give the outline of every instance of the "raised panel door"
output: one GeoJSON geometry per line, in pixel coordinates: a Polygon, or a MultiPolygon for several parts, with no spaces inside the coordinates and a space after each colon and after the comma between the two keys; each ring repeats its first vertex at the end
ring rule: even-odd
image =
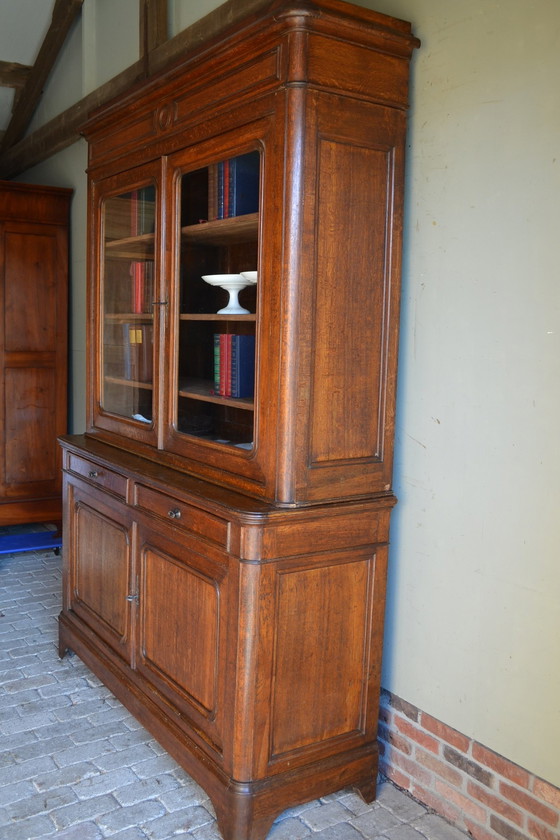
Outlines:
{"type": "MultiPolygon", "coordinates": [[[[3,307],[0,323],[0,362],[3,372],[0,397],[0,425],[2,429],[4,446],[0,460],[0,496],[11,501],[44,499],[61,497],[61,477],[56,436],[66,430],[66,316],[66,271],[67,261],[65,229],[54,225],[9,221],[0,225],[0,291],[3,307]]],[[[46,501],[44,511],[47,517],[52,516],[54,508],[47,512],[46,501]]],[[[30,509],[28,513],[30,521],[38,518],[30,509]]]]}
{"type": "Polygon", "coordinates": [[[132,541],[132,527],[125,506],[101,491],[85,489],[68,478],[67,483],[68,517],[69,525],[65,534],[65,556],[68,560],[67,599],[66,610],[75,615],[128,662],[132,662],[133,629],[132,610],[136,595],[136,579],[133,566],[132,541]]]}
{"type": "Polygon", "coordinates": [[[195,735],[220,756],[223,748],[223,696],[226,680],[225,663],[227,639],[226,629],[228,592],[228,576],[227,559],[213,547],[163,526],[152,527],[148,533],[140,524],[138,561],[139,577],[139,613],[137,670],[193,728],[195,735]]]}

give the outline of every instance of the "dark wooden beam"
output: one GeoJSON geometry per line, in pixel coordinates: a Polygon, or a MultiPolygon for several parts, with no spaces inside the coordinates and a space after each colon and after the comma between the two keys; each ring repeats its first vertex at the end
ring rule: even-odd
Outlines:
{"type": "Polygon", "coordinates": [[[0,61],[0,86],[14,88],[20,88],[24,86],[28,78],[31,71],[31,67],[13,62],[0,61]]]}
{"type": "Polygon", "coordinates": [[[167,0],[139,0],[140,4],[140,56],[145,57],[157,47],[166,42],[168,38],[168,21],[167,0]]]}
{"type": "Polygon", "coordinates": [[[84,0],[56,0],[53,12],[51,24],[39,51],[37,58],[22,90],[10,122],[3,137],[1,151],[7,149],[22,138],[32,118],[47,79],[56,60],[70,28],[80,11],[84,0]]]}
{"type": "Polygon", "coordinates": [[[269,6],[273,0],[226,0],[228,1],[169,40],[162,43],[146,56],[24,139],[9,148],[0,147],[0,178],[11,179],[79,140],[81,129],[90,112],[119,95],[126,93],[130,86],[146,75],[152,75],[177,61],[217,35],[226,27],[234,24],[269,6]]]}
{"type": "Polygon", "coordinates": [[[98,88],[21,141],[0,154],[0,179],[11,179],[79,140],[82,127],[88,116],[93,110],[117,96],[128,91],[132,85],[144,76],[144,66],[142,61],[138,61],[102,86],[98,88]]]}

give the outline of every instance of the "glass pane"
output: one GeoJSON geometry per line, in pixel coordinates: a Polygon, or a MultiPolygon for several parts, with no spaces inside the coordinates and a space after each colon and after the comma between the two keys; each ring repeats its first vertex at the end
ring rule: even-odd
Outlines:
{"type": "Polygon", "coordinates": [[[260,152],[254,151],[183,174],[181,182],[180,314],[179,319],[177,429],[182,433],[250,450],[254,443],[254,404],[257,304],[257,276],[260,168],[260,152]]]}
{"type": "Polygon", "coordinates": [[[102,266],[102,384],[101,404],[104,411],[130,418],[144,424],[152,422],[153,367],[153,328],[155,188],[150,185],[105,200],[103,206],[104,251],[102,266]]]}

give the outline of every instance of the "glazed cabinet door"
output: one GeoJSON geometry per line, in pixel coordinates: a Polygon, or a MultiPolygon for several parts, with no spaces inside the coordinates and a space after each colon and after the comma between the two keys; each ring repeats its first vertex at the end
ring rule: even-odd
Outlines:
{"type": "Polygon", "coordinates": [[[178,714],[194,739],[204,747],[209,747],[217,760],[221,758],[223,743],[223,713],[226,682],[227,607],[229,586],[227,556],[203,540],[196,540],[174,528],[152,522],[148,529],[139,524],[138,539],[139,602],[137,668],[139,675],[155,688],[158,701],[178,714]]]}
{"type": "Polygon", "coordinates": [[[156,445],[156,413],[158,394],[158,379],[155,373],[158,364],[159,316],[166,305],[160,300],[157,277],[159,230],[156,219],[160,193],[158,167],[145,166],[91,185],[91,200],[98,223],[94,226],[91,273],[94,280],[90,294],[90,339],[94,352],[90,354],[91,411],[92,423],[96,428],[125,435],[135,441],[156,445]]]}
{"type": "Polygon", "coordinates": [[[194,470],[219,482],[260,492],[265,483],[273,479],[271,467],[276,431],[275,424],[266,418],[275,412],[274,400],[263,396],[277,381],[278,360],[271,350],[276,344],[280,318],[273,317],[278,305],[274,289],[278,274],[271,271],[273,230],[278,224],[279,205],[264,205],[266,193],[281,190],[281,176],[272,163],[278,156],[272,118],[258,119],[247,114],[247,126],[168,157],[166,187],[168,203],[179,210],[166,229],[168,262],[164,272],[173,279],[170,298],[166,400],[163,448],[176,454],[194,470]]]}
{"type": "Polygon", "coordinates": [[[64,611],[76,617],[78,622],[106,643],[128,663],[132,661],[132,606],[135,601],[135,582],[132,548],[132,528],[126,507],[110,495],[67,478],[65,491],[67,500],[67,522],[64,547],[66,574],[64,611]]]}

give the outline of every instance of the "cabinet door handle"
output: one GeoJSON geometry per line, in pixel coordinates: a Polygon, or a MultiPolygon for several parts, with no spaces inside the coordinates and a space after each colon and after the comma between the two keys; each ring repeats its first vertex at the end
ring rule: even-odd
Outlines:
{"type": "Polygon", "coordinates": [[[94,470],[90,470],[88,474],[88,477],[92,479],[97,478],[99,475],[98,471],[94,470]]]}
{"type": "Polygon", "coordinates": [[[180,509],[176,508],[175,508],[168,511],[168,516],[173,519],[180,519],[182,514],[181,513],[180,509]]]}

